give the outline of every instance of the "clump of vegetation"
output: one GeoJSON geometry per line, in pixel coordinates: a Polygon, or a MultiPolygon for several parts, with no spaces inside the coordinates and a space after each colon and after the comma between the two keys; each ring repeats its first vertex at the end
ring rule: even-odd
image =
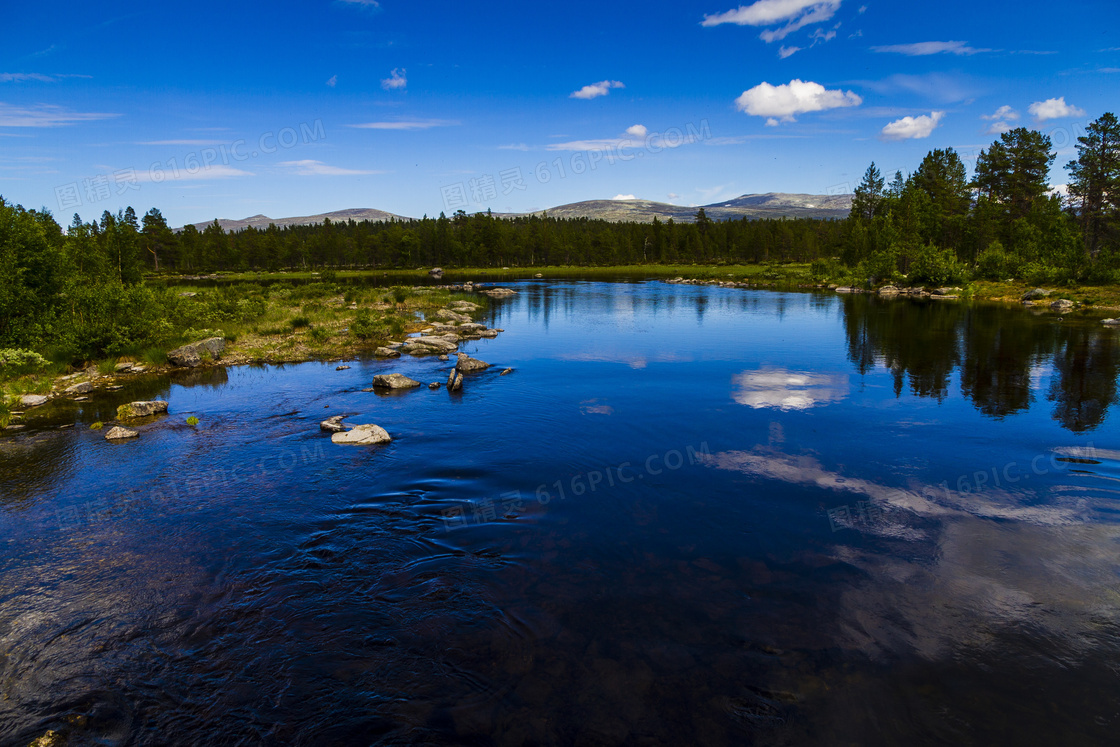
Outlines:
{"type": "Polygon", "coordinates": [[[311,323],[310,319],[306,316],[298,316],[292,318],[290,321],[290,325],[293,330],[309,327],[311,323]]]}
{"type": "Polygon", "coordinates": [[[359,309],[350,325],[350,334],[360,339],[368,339],[380,336],[382,328],[373,317],[371,312],[367,309],[359,309]]]}
{"type": "Polygon", "coordinates": [[[44,369],[49,365],[48,361],[40,354],[30,350],[14,348],[0,349],[0,378],[5,379],[15,378],[44,369]]]}
{"type": "Polygon", "coordinates": [[[91,424],[90,427],[91,430],[98,430],[102,429],[104,424],[100,420],[91,424]]]}
{"type": "Polygon", "coordinates": [[[316,326],[309,331],[308,336],[314,343],[326,343],[332,336],[331,330],[323,326],[316,326]]]}
{"type": "Polygon", "coordinates": [[[8,397],[6,395],[0,394],[0,428],[6,428],[10,421],[11,415],[11,411],[8,397]]]}
{"type": "Polygon", "coordinates": [[[197,426],[200,422],[198,418],[194,416],[191,416],[186,419],[186,423],[191,426],[197,426]]]}

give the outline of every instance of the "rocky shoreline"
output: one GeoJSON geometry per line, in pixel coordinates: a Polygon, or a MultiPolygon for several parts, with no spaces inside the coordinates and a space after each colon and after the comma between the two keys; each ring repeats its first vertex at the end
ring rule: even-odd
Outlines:
{"type": "MultiPolygon", "coordinates": [[[[219,337],[212,337],[186,344],[167,353],[168,364],[157,366],[126,362],[117,363],[112,372],[103,372],[96,364],[78,372],[56,377],[49,393],[16,395],[12,399],[11,423],[3,430],[18,431],[26,427],[25,416],[54,401],[85,402],[95,393],[118,391],[138,377],[197,369],[228,367],[253,363],[278,364],[292,361],[246,356],[219,337]]],[[[496,338],[504,330],[491,328],[475,321],[471,315],[483,309],[478,304],[463,300],[453,302],[409,326],[416,328],[405,337],[375,347],[366,353],[375,358],[399,358],[403,354],[419,357],[436,356],[443,362],[465,341],[496,338]]],[[[105,435],[112,443],[134,438],[140,434],[123,426],[140,417],[153,417],[168,412],[166,403],[155,401],[124,404],[118,408],[117,419],[106,424],[114,426],[105,435]]],[[[448,382],[449,391],[462,389],[463,373],[488,368],[489,364],[459,353],[448,382]]],[[[483,288],[467,283],[460,286],[447,286],[454,290],[483,293],[493,298],[507,298],[517,293],[509,288],[483,288]]],[[[372,391],[379,387],[379,380],[397,382],[403,379],[411,383],[406,388],[422,386],[401,374],[394,373],[375,376],[372,391]]],[[[324,362],[341,362],[343,358],[327,358],[324,362]]],[[[384,385],[388,388],[399,388],[395,383],[384,385]]],[[[350,366],[338,366],[335,370],[346,370],[350,366]]],[[[352,439],[338,443],[358,443],[352,439]]],[[[439,388],[438,381],[428,387],[439,388]]],[[[64,424],[61,428],[70,428],[74,424],[64,424]]]]}

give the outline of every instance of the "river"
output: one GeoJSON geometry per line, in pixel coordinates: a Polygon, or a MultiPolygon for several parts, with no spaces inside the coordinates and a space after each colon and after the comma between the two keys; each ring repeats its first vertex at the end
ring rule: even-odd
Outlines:
{"type": "Polygon", "coordinates": [[[377,373],[400,372],[424,382],[447,380],[447,365],[432,358],[282,366],[243,366],[138,380],[123,390],[45,408],[27,429],[0,440],[0,743],[23,746],[51,729],[73,745],[222,744],[707,744],[1105,744],[1120,726],[1120,442],[1116,421],[1120,341],[1098,323],[989,305],[636,282],[526,281],[510,299],[493,301],[484,322],[507,331],[460,348],[494,365],[468,377],[462,391],[363,392],[377,373]],[[129,400],[168,400],[171,414],[141,427],[140,439],[114,444],[87,427],[129,400]],[[394,441],[378,448],[333,445],[317,424],[338,414],[386,428],[394,441]]]}

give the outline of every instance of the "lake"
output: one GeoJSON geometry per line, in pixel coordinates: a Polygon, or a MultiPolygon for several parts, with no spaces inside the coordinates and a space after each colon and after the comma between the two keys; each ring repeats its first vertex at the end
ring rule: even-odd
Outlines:
{"type": "Polygon", "coordinates": [[[513,284],[519,295],[493,302],[483,321],[506,332],[460,348],[494,365],[467,378],[462,391],[363,392],[376,373],[401,372],[425,383],[447,379],[448,364],[429,357],[286,366],[243,366],[144,379],[84,402],[50,404],[28,430],[0,438],[0,742],[22,746],[52,728],[72,744],[587,744],[1100,744],[1112,742],[1120,725],[1120,451],[1116,421],[1120,342],[1097,322],[987,305],[640,282],[527,281],[513,284]],[[111,444],[88,424],[112,418],[118,403],[166,398],[171,415],[143,426],[138,440],[111,444]],[[317,424],[338,414],[384,427],[395,440],[378,448],[333,445],[317,424]]]}

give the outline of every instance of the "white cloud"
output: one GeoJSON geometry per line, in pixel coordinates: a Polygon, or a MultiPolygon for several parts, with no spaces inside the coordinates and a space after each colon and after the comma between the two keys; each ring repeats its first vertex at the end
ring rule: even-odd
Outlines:
{"type": "Polygon", "coordinates": [[[1020,116],[1018,112],[1008,105],[1003,105],[996,110],[992,115],[981,115],[981,119],[988,120],[1008,120],[1013,121],[1018,120],[1020,116]]]}
{"type": "Polygon", "coordinates": [[[377,0],[338,0],[338,2],[345,4],[368,8],[379,8],[380,4],[377,0]]]}
{"type": "Polygon", "coordinates": [[[524,143],[515,143],[513,144],[508,144],[497,146],[500,150],[528,151],[530,147],[524,143]]]}
{"type": "Polygon", "coordinates": [[[385,173],[384,171],[347,169],[328,165],[316,160],[305,159],[305,160],[279,162],[278,166],[290,168],[298,175],[305,176],[328,176],[351,175],[367,175],[385,173]]]}
{"type": "Polygon", "coordinates": [[[406,70],[403,68],[396,68],[391,71],[389,78],[381,79],[381,87],[386,90],[394,90],[406,88],[407,84],[406,70]]]}
{"type": "Polygon", "coordinates": [[[459,125],[459,121],[447,120],[429,119],[431,120],[412,120],[384,121],[347,125],[353,128],[383,130],[423,130],[438,127],[459,125]]]}
{"type": "Polygon", "coordinates": [[[971,48],[966,41],[932,41],[918,43],[878,46],[873,46],[871,50],[881,53],[897,53],[912,56],[925,56],[938,54],[971,55],[994,51],[986,48],[971,48]]]}
{"type": "Polygon", "coordinates": [[[786,25],[778,29],[765,31],[759,36],[767,43],[782,39],[807,25],[828,21],[840,7],[842,0],[759,0],[755,3],[722,13],[705,15],[702,26],[711,27],[727,23],[755,26],[768,26],[786,22],[786,25]]]}
{"type": "Polygon", "coordinates": [[[679,194],[675,193],[668,193],[667,195],[667,199],[672,200],[676,200],[680,198],[681,197],[679,194]]]}
{"type": "Polygon", "coordinates": [[[943,111],[934,111],[927,115],[921,115],[917,117],[907,116],[886,125],[882,130],[880,136],[884,140],[894,140],[917,139],[928,137],[939,124],[944,115],[943,111]]]}
{"type": "Polygon", "coordinates": [[[1078,107],[1068,105],[1065,101],[1063,96],[1033,103],[1028,107],[1028,111],[1039,123],[1052,119],[1084,116],[1086,112],[1078,107]]]}
{"type": "Polygon", "coordinates": [[[0,73],[0,82],[25,82],[29,81],[44,82],[56,82],[61,79],[72,78],[93,78],[89,75],[77,74],[50,74],[50,75],[39,73],[0,73]]]}
{"type": "Polygon", "coordinates": [[[768,117],[767,126],[775,126],[780,122],[794,122],[796,114],[846,107],[859,106],[862,102],[861,97],[851,91],[828,90],[822,85],[814,82],[795,79],[789,83],[774,86],[764,82],[744,92],[735,101],[736,108],[750,115],[768,117]]]}
{"type": "Polygon", "coordinates": [[[619,194],[610,199],[616,201],[623,201],[636,200],[638,199],[635,195],[631,194],[627,195],[619,194]]]}
{"type": "Polygon", "coordinates": [[[52,127],[68,125],[76,123],[113,118],[121,115],[113,113],[91,113],[73,112],[59,106],[43,104],[32,105],[25,107],[14,106],[0,102],[0,127],[52,127]]]}
{"type": "Polygon", "coordinates": [[[796,46],[787,47],[782,45],[779,50],[778,55],[781,59],[785,59],[791,56],[801,50],[801,48],[796,46]]]}
{"type": "Polygon", "coordinates": [[[621,81],[604,80],[597,83],[584,86],[580,89],[570,94],[570,98],[583,99],[592,99],[601,96],[607,95],[611,89],[626,87],[621,81]]]}
{"type": "Polygon", "coordinates": [[[836,37],[837,33],[835,29],[826,32],[820,29],[816,29],[810,36],[809,38],[814,40],[813,47],[818,43],[822,43],[830,41],[836,37]]]}
{"type": "Polygon", "coordinates": [[[1010,131],[1013,129],[1012,125],[1005,121],[996,121],[989,126],[985,132],[990,135],[1000,135],[1010,131]]]}
{"type": "Polygon", "coordinates": [[[325,82],[328,87],[335,87],[337,83],[338,77],[337,75],[334,75],[325,82]]]}
{"type": "Polygon", "coordinates": [[[135,144],[141,145],[153,145],[160,146],[169,145],[192,146],[211,146],[224,144],[228,141],[218,140],[182,139],[174,139],[170,140],[148,141],[142,141],[135,144]]]}
{"type": "Polygon", "coordinates": [[[636,124],[626,129],[626,134],[639,138],[645,138],[648,132],[647,128],[644,125],[636,124]]]}
{"type": "Polygon", "coordinates": [[[229,178],[255,175],[252,173],[229,166],[216,164],[210,166],[196,169],[193,172],[185,168],[180,168],[176,170],[170,169],[135,170],[134,174],[137,181],[142,182],[160,183],[166,181],[194,181],[229,178]]]}

